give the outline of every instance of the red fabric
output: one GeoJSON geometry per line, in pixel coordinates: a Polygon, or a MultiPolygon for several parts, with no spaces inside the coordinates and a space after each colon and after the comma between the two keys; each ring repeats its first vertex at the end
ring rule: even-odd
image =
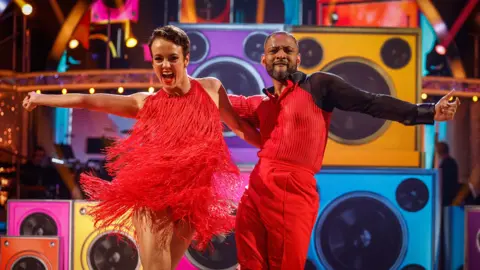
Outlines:
{"type": "Polygon", "coordinates": [[[73,34],[72,35],[73,38],[78,40],[81,45],[87,50],[89,49],[89,45],[90,27],[90,7],[84,14],[77,26],[73,34]]]}
{"type": "Polygon", "coordinates": [[[230,233],[234,226],[234,216],[232,216],[232,204],[236,193],[242,182],[238,169],[232,162],[227,148],[222,136],[222,127],[218,108],[198,82],[191,79],[192,88],[186,95],[179,97],[169,96],[163,91],[148,97],[130,136],[118,142],[107,151],[107,168],[114,178],[110,183],[90,175],[83,175],[81,181],[83,187],[92,200],[101,201],[90,213],[99,229],[118,224],[127,225],[135,210],[145,209],[150,210],[153,229],[161,229],[169,220],[158,220],[153,213],[166,210],[171,214],[173,221],[184,220],[192,224],[196,231],[195,239],[200,250],[211,240],[214,234],[230,233]]]}
{"type": "Polygon", "coordinates": [[[322,110],[316,106],[311,94],[289,81],[291,86],[284,91],[280,97],[276,97],[271,95],[267,97],[263,96],[253,96],[249,97],[230,95],[229,98],[236,112],[243,118],[260,128],[263,145],[258,154],[259,158],[265,158],[282,161],[302,166],[315,172],[319,171],[321,167],[328,136],[328,129],[330,122],[331,113],[322,110]]]}
{"type": "Polygon", "coordinates": [[[262,159],[251,174],[249,189],[244,193],[237,212],[236,235],[236,241],[238,253],[238,259],[242,270],[276,269],[293,270],[304,270],[311,234],[318,211],[319,198],[313,173],[301,167],[291,165],[281,162],[262,159]]]}

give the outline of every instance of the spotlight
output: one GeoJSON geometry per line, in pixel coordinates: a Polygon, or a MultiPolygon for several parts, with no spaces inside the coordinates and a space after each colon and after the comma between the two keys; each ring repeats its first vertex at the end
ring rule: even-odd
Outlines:
{"type": "Polygon", "coordinates": [[[123,87],[119,87],[118,89],[118,93],[121,94],[124,92],[124,88],[123,87]]]}
{"type": "Polygon", "coordinates": [[[65,88],[62,89],[62,94],[65,94],[63,95],[67,94],[67,89],[65,88]]]}
{"type": "Polygon", "coordinates": [[[36,90],[37,95],[38,94],[41,94],[41,90],[37,89],[39,90],[36,90]]]}
{"type": "Polygon", "coordinates": [[[446,48],[442,45],[436,45],[435,47],[435,51],[440,55],[445,55],[446,51],[446,48]]]}
{"type": "Polygon", "coordinates": [[[126,45],[128,48],[132,48],[136,46],[138,42],[136,38],[134,37],[129,37],[126,41],[126,45]]]}
{"type": "Polygon", "coordinates": [[[95,89],[94,88],[90,88],[89,91],[90,94],[94,94],[95,93],[95,89]]]}
{"type": "Polygon", "coordinates": [[[428,96],[426,93],[422,93],[421,95],[421,99],[424,100],[425,100],[429,97],[428,96]]]}
{"type": "Polygon", "coordinates": [[[446,54],[440,54],[446,52],[444,47],[437,43],[427,55],[426,60],[426,65],[425,67],[427,71],[427,76],[442,76],[447,77],[452,75],[449,64],[445,55],[446,54]]]}
{"type": "Polygon", "coordinates": [[[337,13],[335,12],[337,11],[335,11],[331,13],[330,16],[330,21],[331,25],[335,26],[339,19],[339,17],[337,13]]]}
{"type": "Polygon", "coordinates": [[[472,98],[473,102],[477,102],[478,100],[478,96],[473,96],[472,98]]]}
{"type": "Polygon", "coordinates": [[[154,92],[154,88],[153,87],[149,87],[148,91],[149,93],[153,93],[154,92]]]}
{"type": "Polygon", "coordinates": [[[23,14],[26,16],[31,15],[33,11],[33,7],[29,4],[25,3],[27,4],[22,5],[21,9],[23,14]]]}
{"type": "Polygon", "coordinates": [[[69,44],[69,48],[72,49],[74,49],[78,47],[79,43],[79,41],[75,39],[71,39],[73,40],[70,40],[69,44]]]}

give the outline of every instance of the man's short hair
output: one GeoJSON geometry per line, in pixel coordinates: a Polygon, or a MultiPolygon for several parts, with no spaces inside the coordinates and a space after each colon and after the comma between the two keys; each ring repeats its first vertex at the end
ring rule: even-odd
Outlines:
{"type": "Polygon", "coordinates": [[[276,35],[284,35],[288,36],[294,40],[298,48],[298,41],[291,33],[284,31],[276,31],[267,36],[266,40],[265,38],[264,47],[265,49],[266,45],[270,38],[276,35]]]}

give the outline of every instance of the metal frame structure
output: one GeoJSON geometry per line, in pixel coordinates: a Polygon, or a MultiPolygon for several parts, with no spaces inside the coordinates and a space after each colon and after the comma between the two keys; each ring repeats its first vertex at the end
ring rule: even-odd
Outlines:
{"type": "MultiPolygon", "coordinates": [[[[97,90],[112,90],[122,86],[125,90],[130,89],[134,89],[138,91],[146,91],[151,87],[157,89],[162,87],[151,69],[128,69],[126,70],[118,69],[116,70],[96,70],[70,71],[61,73],[57,72],[43,72],[17,73],[10,71],[0,71],[0,91],[15,92],[20,93],[41,90],[42,92],[55,91],[60,91],[63,89],[88,92],[91,87],[97,90]]],[[[461,97],[469,97],[480,96],[480,79],[469,79],[446,77],[427,76],[422,78],[422,93],[433,96],[442,96],[453,90],[457,91],[456,96],[461,97]]]]}

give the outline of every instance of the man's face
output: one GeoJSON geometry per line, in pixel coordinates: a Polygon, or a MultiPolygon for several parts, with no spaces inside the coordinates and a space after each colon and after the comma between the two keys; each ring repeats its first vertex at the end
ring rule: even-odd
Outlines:
{"type": "Polygon", "coordinates": [[[41,165],[43,162],[46,156],[46,155],[45,151],[41,150],[36,150],[34,153],[32,160],[33,164],[36,165],[41,165]]]}
{"type": "Polygon", "coordinates": [[[297,44],[294,39],[285,34],[276,34],[269,39],[265,45],[264,51],[264,55],[262,57],[262,63],[265,67],[269,75],[274,79],[278,81],[282,81],[286,80],[289,75],[297,71],[297,68],[300,62],[300,57],[297,44]]]}

